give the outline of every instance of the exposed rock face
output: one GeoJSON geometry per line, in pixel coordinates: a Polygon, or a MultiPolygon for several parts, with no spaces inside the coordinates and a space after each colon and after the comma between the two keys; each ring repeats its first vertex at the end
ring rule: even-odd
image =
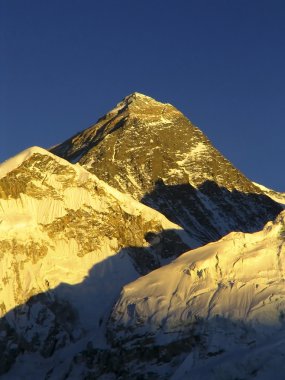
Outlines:
{"type": "Polygon", "coordinates": [[[112,186],[159,211],[189,232],[196,246],[218,239],[230,231],[241,231],[248,232],[260,230],[267,221],[272,219],[281,211],[281,207],[268,197],[239,171],[213,147],[207,137],[173,106],[160,103],[151,98],[135,92],[126,98],[94,125],[52,149],[52,152],[73,162],[78,162],[87,169],[112,186]]]}
{"type": "Polygon", "coordinates": [[[66,161],[40,148],[30,148],[0,166],[0,276],[2,283],[0,290],[1,299],[0,342],[1,358],[0,373],[7,371],[20,354],[37,352],[42,359],[52,357],[57,361],[55,351],[77,344],[94,330],[99,342],[104,341],[104,334],[100,328],[123,285],[168,261],[172,255],[177,256],[189,247],[187,234],[179,227],[170,222],[162,215],[112,188],[78,165],[72,165],[66,161]]]}
{"type": "Polygon", "coordinates": [[[184,254],[173,262],[125,286],[111,316],[108,327],[110,340],[115,348],[122,346],[127,349],[124,355],[126,369],[139,370],[139,358],[142,347],[145,353],[149,347],[149,356],[144,359],[145,368],[152,369],[154,376],[160,374],[160,367],[164,364],[167,372],[165,378],[180,379],[230,379],[237,378],[250,379],[257,378],[268,379],[272,376],[284,373],[285,303],[284,271],[285,265],[285,211],[273,222],[269,222],[262,231],[254,234],[232,233],[221,240],[184,254]]]}

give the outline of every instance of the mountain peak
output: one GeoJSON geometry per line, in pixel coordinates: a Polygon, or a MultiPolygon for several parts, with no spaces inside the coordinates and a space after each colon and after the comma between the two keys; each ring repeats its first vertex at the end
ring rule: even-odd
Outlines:
{"type": "Polygon", "coordinates": [[[147,95],[138,92],[134,92],[124,98],[123,101],[134,101],[138,100],[153,101],[159,103],[157,100],[147,95]]]}
{"type": "Polygon", "coordinates": [[[1,163],[0,168],[0,178],[4,177],[6,174],[18,167],[26,160],[28,159],[34,154],[50,155],[52,154],[48,151],[40,147],[36,146],[32,146],[24,150],[13,157],[1,163]]]}
{"type": "Polygon", "coordinates": [[[144,98],[148,98],[154,100],[154,99],[144,94],[138,92],[134,92],[124,98],[125,99],[131,99],[144,98]]]}
{"type": "Polygon", "coordinates": [[[160,102],[155,99],[151,97],[138,92],[134,92],[124,98],[123,99],[117,106],[113,111],[118,109],[116,108],[121,108],[125,109],[126,106],[129,109],[135,106],[136,109],[149,107],[150,106],[155,106],[164,107],[165,105],[164,103],[160,102]]]}
{"type": "Polygon", "coordinates": [[[134,92],[124,98],[118,103],[116,107],[111,110],[108,114],[104,116],[104,120],[108,117],[112,118],[117,116],[122,117],[129,117],[145,121],[145,125],[148,125],[149,123],[164,124],[165,119],[173,119],[183,115],[175,107],[168,103],[164,103],[157,100],[151,97],[138,92],[134,92]]]}
{"type": "Polygon", "coordinates": [[[78,162],[86,169],[121,192],[128,193],[134,198],[163,213],[169,219],[181,226],[195,238],[194,246],[218,239],[232,230],[247,232],[261,229],[266,222],[280,212],[281,208],[269,198],[262,194],[262,190],[257,187],[250,181],[216,150],[204,134],[196,127],[178,110],[173,105],[161,103],[145,95],[135,92],[122,100],[114,109],[98,120],[96,124],[52,149],[53,153],[74,163],[78,162]]]}

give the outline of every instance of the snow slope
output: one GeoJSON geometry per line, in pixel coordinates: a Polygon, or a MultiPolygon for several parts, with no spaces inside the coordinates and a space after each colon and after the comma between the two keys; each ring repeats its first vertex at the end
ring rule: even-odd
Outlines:
{"type": "Polygon", "coordinates": [[[150,347],[156,347],[156,352],[148,358],[144,368],[150,368],[154,374],[163,378],[163,364],[165,378],[172,376],[173,380],[190,378],[194,380],[219,379],[267,379],[284,377],[285,304],[284,268],[285,264],[285,212],[282,212],[274,222],[269,222],[262,231],[253,234],[231,233],[219,241],[186,253],[171,263],[125,286],[111,316],[109,326],[109,336],[114,345],[125,344],[133,353],[133,363],[125,365],[140,371],[135,353],[143,346],[145,350],[150,347]]]}

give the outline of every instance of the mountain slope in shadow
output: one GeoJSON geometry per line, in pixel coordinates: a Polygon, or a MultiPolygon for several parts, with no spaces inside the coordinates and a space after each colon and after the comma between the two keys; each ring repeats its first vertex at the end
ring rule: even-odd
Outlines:
{"type": "Polygon", "coordinates": [[[234,189],[230,191],[227,188],[218,186],[216,182],[207,180],[196,188],[188,183],[176,185],[168,185],[161,179],[156,182],[154,190],[143,197],[141,202],[155,209],[165,215],[168,219],[184,228],[196,241],[196,247],[219,239],[223,236],[233,231],[248,232],[255,232],[260,230],[269,221],[274,219],[283,209],[267,196],[261,193],[245,193],[234,189]]]}

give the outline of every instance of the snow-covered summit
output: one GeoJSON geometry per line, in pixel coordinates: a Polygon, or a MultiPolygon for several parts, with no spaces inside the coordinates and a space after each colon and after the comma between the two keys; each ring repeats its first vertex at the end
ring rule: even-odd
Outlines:
{"type": "Polygon", "coordinates": [[[28,148],[14,156],[8,159],[2,163],[0,165],[0,178],[4,176],[8,173],[16,168],[21,165],[24,161],[29,159],[33,154],[43,154],[53,156],[50,152],[42,148],[37,146],[33,146],[28,148]]]}

